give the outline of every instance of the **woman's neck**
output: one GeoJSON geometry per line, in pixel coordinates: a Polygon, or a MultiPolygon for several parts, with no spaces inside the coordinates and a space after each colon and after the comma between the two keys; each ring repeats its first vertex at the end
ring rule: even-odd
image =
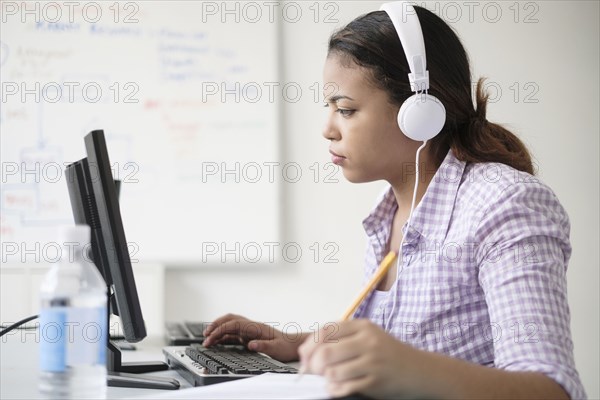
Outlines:
{"type": "MultiPolygon", "coordinates": [[[[414,161],[408,168],[403,167],[400,175],[388,181],[392,187],[398,206],[399,212],[406,214],[410,213],[413,196],[416,174],[414,161]]],[[[425,148],[420,154],[419,165],[419,182],[415,202],[415,209],[425,194],[438,168],[437,164],[433,163],[425,148]]]]}

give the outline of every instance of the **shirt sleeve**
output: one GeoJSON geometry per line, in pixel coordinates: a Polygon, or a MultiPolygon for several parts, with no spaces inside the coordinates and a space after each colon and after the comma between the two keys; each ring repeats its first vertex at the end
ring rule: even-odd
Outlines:
{"type": "Polygon", "coordinates": [[[477,249],[476,254],[479,270],[479,279],[488,306],[490,325],[487,334],[494,344],[494,367],[512,371],[531,371],[543,373],[560,384],[573,400],[587,397],[575,367],[570,329],[570,316],[567,296],[566,271],[571,252],[569,237],[570,227],[568,216],[552,191],[540,182],[521,182],[512,184],[496,195],[482,214],[476,232],[477,249]]]}

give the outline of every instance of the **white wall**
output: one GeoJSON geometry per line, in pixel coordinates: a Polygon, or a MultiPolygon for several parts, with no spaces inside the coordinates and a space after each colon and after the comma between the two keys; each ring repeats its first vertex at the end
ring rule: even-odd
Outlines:
{"type": "MultiPolygon", "coordinates": [[[[478,2],[471,17],[466,2],[426,3],[429,8],[441,8],[440,14],[448,20],[457,20],[453,24],[471,56],[475,79],[481,75],[488,76],[491,90],[500,88],[502,93],[488,109],[489,120],[508,124],[530,147],[539,167],[539,176],[553,188],[571,217],[573,253],[568,273],[572,326],[577,365],[590,398],[600,398],[599,377],[599,243],[599,85],[599,2],[542,1],[518,3],[519,15],[516,23],[514,2],[478,2]],[[533,98],[538,103],[525,103],[523,97],[538,88],[533,98]],[[497,6],[503,11],[500,20],[492,24],[497,6]],[[521,22],[528,16],[539,21],[526,24],[521,22]],[[516,103],[514,97],[518,85],[520,97],[516,103]]],[[[296,103],[282,102],[282,160],[301,164],[303,177],[298,183],[284,185],[281,195],[283,243],[297,242],[304,253],[298,262],[258,268],[252,266],[200,268],[165,268],[164,312],[171,320],[188,319],[210,320],[228,311],[288,327],[291,333],[297,324],[306,329],[338,318],[360,287],[365,237],[361,225],[383,183],[356,185],[345,182],[341,172],[335,175],[339,183],[325,183],[323,166],[329,161],[326,141],[320,136],[324,114],[320,100],[315,102],[311,86],[322,81],[321,73],[329,34],[337,27],[366,11],[377,9],[380,2],[341,1],[326,9],[326,3],[320,3],[319,23],[314,22],[313,2],[302,2],[304,16],[299,23],[282,23],[281,82],[298,82],[303,90],[302,99],[296,103]],[[323,18],[332,10],[339,23],[326,23],[323,18]],[[321,177],[314,183],[313,163],[319,163],[321,177]],[[337,262],[325,263],[324,258],[333,248],[337,262]],[[321,249],[317,262],[313,261],[315,241],[321,249]]],[[[2,322],[29,312],[13,300],[23,295],[34,310],[31,292],[24,293],[8,282],[27,282],[28,276],[3,268],[2,273],[2,322]]],[[[160,292],[154,294],[155,280],[141,284],[145,303],[155,301],[160,292]]],[[[159,321],[162,317],[162,307],[145,305],[146,318],[159,321]]],[[[159,332],[161,323],[152,323],[151,332],[159,332]]]]}

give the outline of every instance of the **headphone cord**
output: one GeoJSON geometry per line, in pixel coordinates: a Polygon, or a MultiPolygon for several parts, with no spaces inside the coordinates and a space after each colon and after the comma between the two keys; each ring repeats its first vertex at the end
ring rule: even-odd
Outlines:
{"type": "MultiPolygon", "coordinates": [[[[1,331],[0,332],[0,337],[1,337],[12,330],[19,327],[21,325],[37,318],[38,318],[38,315],[35,315],[28,317],[17,322],[7,327],[1,331]]],[[[32,328],[25,327],[23,328],[20,329],[30,329],[32,328]]],[[[1,327],[4,328],[4,326],[1,327]]]]}
{"type": "MultiPolygon", "coordinates": [[[[390,326],[394,312],[396,307],[398,292],[398,287],[397,283],[399,276],[400,267],[402,262],[403,256],[403,246],[405,239],[405,234],[403,234],[402,238],[398,252],[398,258],[396,272],[396,277],[393,289],[394,293],[393,302],[393,306],[385,325],[385,330],[390,333],[390,326]]],[[[426,146],[427,142],[426,139],[418,149],[416,153],[415,185],[414,187],[411,208],[408,219],[406,228],[405,233],[409,233],[408,232],[410,228],[414,209],[415,205],[419,181],[419,158],[421,150],[426,146]]]]}

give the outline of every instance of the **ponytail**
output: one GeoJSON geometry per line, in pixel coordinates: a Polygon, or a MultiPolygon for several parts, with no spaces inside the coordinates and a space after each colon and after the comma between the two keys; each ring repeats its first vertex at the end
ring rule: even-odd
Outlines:
{"type": "Polygon", "coordinates": [[[535,174],[530,153],[521,140],[515,135],[500,125],[488,121],[486,117],[487,100],[489,96],[484,89],[484,78],[480,78],[477,83],[476,92],[476,109],[466,125],[466,129],[451,136],[450,147],[457,158],[467,162],[499,162],[530,174],[535,174]]]}

